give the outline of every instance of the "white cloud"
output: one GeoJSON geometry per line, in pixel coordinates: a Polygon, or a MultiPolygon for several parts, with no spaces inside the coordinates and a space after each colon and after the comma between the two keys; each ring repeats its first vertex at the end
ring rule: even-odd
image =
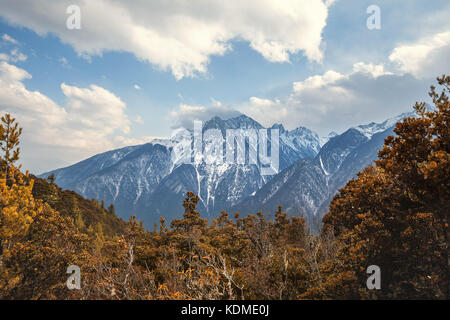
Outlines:
{"type": "Polygon", "coordinates": [[[370,74],[373,78],[377,78],[384,75],[391,75],[394,73],[385,70],[385,68],[383,64],[381,64],[375,65],[371,63],[367,64],[362,62],[359,62],[353,65],[353,72],[356,73],[361,73],[370,74]]]}
{"type": "Polygon", "coordinates": [[[294,82],[293,86],[293,90],[296,94],[307,90],[314,89],[319,89],[327,85],[332,84],[336,82],[341,79],[345,78],[346,76],[332,70],[325,72],[325,75],[320,75],[312,76],[301,82],[294,82]]]}
{"type": "Polygon", "coordinates": [[[125,136],[118,135],[113,138],[114,144],[118,147],[123,147],[143,144],[148,143],[155,139],[160,139],[160,137],[150,136],[139,138],[123,137],[125,136]]]}
{"type": "Polygon", "coordinates": [[[224,105],[220,102],[213,99],[211,99],[211,105],[207,107],[199,105],[195,106],[182,103],[175,109],[170,112],[169,115],[168,120],[172,122],[172,127],[176,128],[180,127],[189,128],[193,127],[193,121],[196,120],[206,121],[211,119],[212,117],[217,116],[221,117],[222,119],[226,119],[240,115],[241,113],[233,108],[229,106],[224,105]]]}
{"type": "Polygon", "coordinates": [[[16,47],[15,49],[11,50],[10,54],[0,53],[0,60],[16,62],[22,62],[27,60],[27,56],[19,51],[16,47]]]}
{"type": "Polygon", "coordinates": [[[13,44],[18,45],[19,43],[19,42],[7,34],[3,34],[2,39],[4,41],[9,42],[13,44]]]}
{"type": "Polygon", "coordinates": [[[206,107],[202,106],[195,106],[184,104],[180,104],[178,108],[179,109],[174,110],[170,112],[170,116],[175,118],[176,117],[194,116],[200,113],[202,113],[206,111],[206,107]]]}
{"type": "Polygon", "coordinates": [[[450,70],[450,59],[448,58],[450,53],[450,31],[446,31],[423,38],[414,43],[401,45],[394,49],[389,58],[391,62],[397,63],[401,71],[405,73],[410,73],[419,78],[430,77],[434,77],[450,70]]]}
{"type": "Polygon", "coordinates": [[[198,0],[181,1],[175,0],[131,1],[122,1],[106,0],[81,2],[81,30],[68,30],[65,23],[66,9],[73,1],[27,0],[21,1],[5,0],[0,3],[0,14],[10,22],[30,28],[42,35],[50,32],[56,34],[63,42],[71,44],[80,55],[87,57],[112,50],[132,52],[138,58],[149,62],[163,70],[170,70],[177,79],[195,76],[196,73],[205,73],[211,56],[224,54],[231,49],[230,39],[242,39],[249,42],[251,47],[268,60],[274,62],[289,62],[290,55],[302,52],[309,60],[320,62],[322,58],[322,34],[328,14],[328,7],[334,1],[314,0],[230,0],[226,1],[216,0],[212,1],[198,0]]]}
{"type": "Polygon", "coordinates": [[[79,126],[81,125],[86,130],[91,130],[107,135],[112,133],[117,129],[125,133],[130,133],[130,122],[125,114],[126,105],[121,99],[109,91],[96,85],[91,85],[90,88],[80,88],[62,83],[61,88],[64,94],[68,98],[68,102],[65,107],[71,116],[71,120],[75,122],[79,126]]]}
{"type": "Polygon", "coordinates": [[[389,118],[412,110],[412,105],[426,97],[427,89],[430,83],[421,81],[408,74],[404,75],[394,74],[382,64],[358,62],[354,64],[352,70],[346,74],[330,70],[321,75],[310,76],[303,81],[293,83],[292,90],[287,96],[271,99],[252,96],[246,103],[231,107],[214,100],[209,106],[181,104],[174,110],[170,111],[170,118],[175,120],[176,124],[188,128],[192,127],[193,119],[208,120],[216,115],[225,118],[236,116],[241,113],[246,114],[267,127],[271,126],[275,123],[282,123],[287,129],[293,129],[299,126],[305,126],[317,131],[320,135],[325,136],[331,131],[342,132],[350,127],[366,123],[370,121],[383,121],[389,118]]]}
{"type": "Polygon", "coordinates": [[[424,98],[429,84],[421,82],[410,75],[396,75],[386,70],[383,65],[367,64],[361,62],[354,64],[352,72],[344,74],[331,70],[321,75],[312,76],[300,82],[295,82],[289,95],[281,99],[265,99],[253,97],[248,102],[237,107],[238,110],[250,116],[265,126],[270,126],[275,123],[282,123],[289,129],[305,126],[317,131],[321,135],[326,135],[332,130],[339,132],[356,125],[366,123],[368,118],[372,121],[381,121],[404,112],[411,111],[411,107],[415,102],[424,98]]]}
{"type": "Polygon", "coordinates": [[[274,118],[274,113],[277,114],[276,118],[281,119],[286,119],[289,115],[289,111],[287,106],[281,103],[279,99],[272,100],[268,99],[263,99],[256,97],[251,97],[248,104],[244,104],[242,111],[261,123],[270,126],[276,122],[274,118]],[[263,121],[261,120],[266,119],[263,121]]]}
{"type": "Polygon", "coordinates": [[[134,87],[136,90],[140,90],[141,88],[139,85],[135,84],[134,83],[134,87]]]}
{"type": "Polygon", "coordinates": [[[22,141],[25,162],[23,167],[34,170],[42,170],[53,169],[58,166],[69,164],[96,153],[112,149],[121,145],[130,138],[113,138],[119,133],[126,134],[130,133],[130,121],[126,113],[126,104],[118,97],[110,91],[95,85],[85,88],[81,88],[62,83],[61,89],[66,98],[67,102],[63,107],[59,105],[45,95],[37,91],[30,91],[24,85],[23,80],[30,79],[31,75],[26,71],[2,60],[0,64],[0,111],[12,113],[24,129],[22,141]]]}
{"type": "Polygon", "coordinates": [[[15,49],[11,50],[10,55],[10,60],[13,62],[20,62],[25,61],[27,60],[27,56],[19,51],[16,47],[15,49]]]}

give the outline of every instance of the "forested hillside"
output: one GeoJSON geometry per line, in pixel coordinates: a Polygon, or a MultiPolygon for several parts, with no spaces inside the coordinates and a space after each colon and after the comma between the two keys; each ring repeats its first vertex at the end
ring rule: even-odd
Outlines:
{"type": "Polygon", "coordinates": [[[56,185],[51,175],[47,180],[31,176],[30,177],[34,182],[32,194],[35,199],[39,199],[47,203],[62,215],[72,217],[77,227],[81,229],[83,232],[92,233],[96,230],[101,230],[106,236],[111,236],[118,234],[123,234],[125,230],[125,221],[117,217],[114,206],[111,205],[106,208],[103,201],[99,202],[95,199],[86,199],[75,192],[68,190],[63,190],[56,185]]]}
{"type": "Polygon", "coordinates": [[[0,299],[392,299],[406,298],[449,299],[449,277],[448,214],[450,210],[450,150],[449,103],[450,77],[443,76],[437,80],[442,89],[439,94],[433,86],[430,93],[434,103],[432,110],[427,110],[422,102],[415,105],[416,117],[407,118],[396,124],[393,136],[388,137],[375,165],[366,168],[334,197],[324,218],[322,232],[318,235],[311,232],[303,218],[289,217],[280,206],[273,220],[266,219],[263,214],[230,213],[224,212],[212,221],[202,218],[197,208],[200,197],[189,191],[179,209],[184,211],[183,218],[165,222],[164,218],[150,231],[133,217],[126,223],[117,218],[112,207],[106,209],[96,201],[84,199],[76,193],[59,189],[50,176],[47,182],[22,172],[15,165],[20,155],[19,145],[21,130],[11,115],[2,116],[0,130],[0,140],[3,153],[0,186],[0,299]],[[377,265],[381,271],[381,290],[370,290],[366,285],[367,267],[377,265]],[[75,265],[81,269],[81,287],[70,291],[66,284],[68,267],[75,265]]]}

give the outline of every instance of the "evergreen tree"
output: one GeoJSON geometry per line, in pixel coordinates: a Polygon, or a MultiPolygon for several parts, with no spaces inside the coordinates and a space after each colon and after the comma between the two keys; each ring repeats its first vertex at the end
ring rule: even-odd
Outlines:
{"type": "Polygon", "coordinates": [[[48,176],[47,180],[49,184],[49,189],[45,196],[43,198],[44,201],[54,208],[60,199],[60,198],[57,185],[55,183],[55,174],[50,174],[52,175],[48,176]]]}
{"type": "Polygon", "coordinates": [[[115,208],[113,204],[111,204],[108,208],[108,212],[110,215],[114,215],[116,214],[115,212],[115,208]]]}
{"type": "Polygon", "coordinates": [[[82,213],[79,207],[77,198],[76,198],[74,194],[72,197],[72,213],[74,217],[74,223],[78,230],[83,231],[84,231],[86,227],[82,216],[82,213]]]}
{"type": "Polygon", "coordinates": [[[10,168],[19,158],[20,153],[20,149],[18,146],[20,143],[19,138],[22,133],[22,128],[19,128],[15,118],[13,118],[8,113],[1,117],[0,128],[0,142],[1,148],[4,153],[2,157],[2,160],[5,166],[4,171],[5,177],[8,183],[10,179],[10,168]]]}
{"type": "Polygon", "coordinates": [[[98,223],[95,228],[94,233],[95,231],[95,245],[97,249],[98,250],[99,250],[103,247],[105,240],[105,239],[102,226],[100,223],[98,223]]]}

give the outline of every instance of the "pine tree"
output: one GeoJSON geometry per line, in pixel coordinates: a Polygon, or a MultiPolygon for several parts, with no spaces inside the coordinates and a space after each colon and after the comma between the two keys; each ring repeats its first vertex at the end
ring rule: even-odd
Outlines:
{"type": "Polygon", "coordinates": [[[0,142],[1,148],[4,153],[2,157],[3,162],[5,167],[4,172],[6,180],[9,184],[10,176],[10,168],[19,158],[20,153],[20,149],[18,146],[20,143],[19,138],[22,133],[22,128],[19,128],[15,118],[13,118],[8,113],[1,117],[0,130],[0,142]]]}
{"type": "Polygon", "coordinates": [[[55,179],[56,179],[54,174],[52,174],[47,177],[47,180],[49,184],[49,189],[45,196],[43,198],[44,201],[48,203],[51,207],[55,208],[55,207],[59,200],[60,202],[60,198],[57,185],[55,183],[55,179]]]}
{"type": "Polygon", "coordinates": [[[114,215],[116,214],[115,212],[115,208],[113,204],[111,204],[108,208],[108,212],[110,215],[114,215]]]}
{"type": "Polygon", "coordinates": [[[75,216],[74,221],[75,226],[81,231],[84,231],[86,227],[83,219],[81,213],[77,213],[75,216]]]}
{"type": "Polygon", "coordinates": [[[102,226],[100,223],[98,223],[95,228],[94,233],[95,231],[95,245],[97,250],[99,250],[103,247],[105,240],[105,239],[102,226]]]}
{"type": "Polygon", "coordinates": [[[78,230],[84,232],[86,228],[82,215],[82,212],[79,207],[78,202],[78,201],[75,195],[73,195],[72,198],[71,202],[72,210],[72,215],[74,218],[74,223],[78,230]]]}

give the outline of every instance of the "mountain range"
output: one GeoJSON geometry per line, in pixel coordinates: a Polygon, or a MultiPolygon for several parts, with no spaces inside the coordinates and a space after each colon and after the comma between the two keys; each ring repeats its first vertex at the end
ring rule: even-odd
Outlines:
{"type": "MultiPolygon", "coordinates": [[[[269,216],[281,204],[289,214],[305,216],[313,224],[318,225],[330,201],[339,188],[375,159],[387,136],[393,134],[394,123],[411,114],[403,114],[380,123],[372,123],[351,128],[341,134],[332,133],[325,138],[321,138],[314,132],[304,127],[299,127],[290,131],[278,123],[267,129],[278,129],[279,135],[279,172],[274,175],[263,175],[258,164],[249,164],[247,153],[245,164],[223,161],[206,161],[186,162],[185,146],[193,144],[191,139],[177,133],[171,139],[157,139],[146,144],[128,147],[99,154],[71,166],[42,174],[40,178],[55,174],[55,181],[61,188],[75,191],[86,197],[105,201],[106,205],[113,204],[119,216],[126,218],[134,214],[149,227],[162,216],[169,221],[182,215],[182,203],[187,191],[193,191],[199,195],[199,209],[204,217],[215,218],[222,210],[235,211],[245,214],[261,211],[269,216]]],[[[204,123],[202,130],[203,135],[208,129],[219,129],[225,138],[227,129],[266,129],[259,123],[247,116],[242,115],[229,119],[215,117],[204,123]]],[[[203,151],[213,148],[213,141],[204,140],[203,151]]],[[[249,154],[249,141],[245,140],[245,148],[249,154]]],[[[269,137],[268,150],[272,143],[269,137]]]]}
{"type": "Polygon", "coordinates": [[[335,135],[327,141],[315,157],[308,159],[300,159],[277,175],[253,195],[245,199],[237,205],[231,208],[231,211],[244,212],[255,212],[260,211],[268,215],[273,214],[280,204],[289,215],[303,216],[307,218],[310,225],[317,230],[320,226],[321,219],[327,211],[330,202],[339,189],[377,158],[378,152],[384,145],[384,140],[390,135],[394,135],[395,123],[412,114],[406,113],[394,118],[387,120],[382,123],[373,123],[352,128],[339,135],[335,135]]]}

